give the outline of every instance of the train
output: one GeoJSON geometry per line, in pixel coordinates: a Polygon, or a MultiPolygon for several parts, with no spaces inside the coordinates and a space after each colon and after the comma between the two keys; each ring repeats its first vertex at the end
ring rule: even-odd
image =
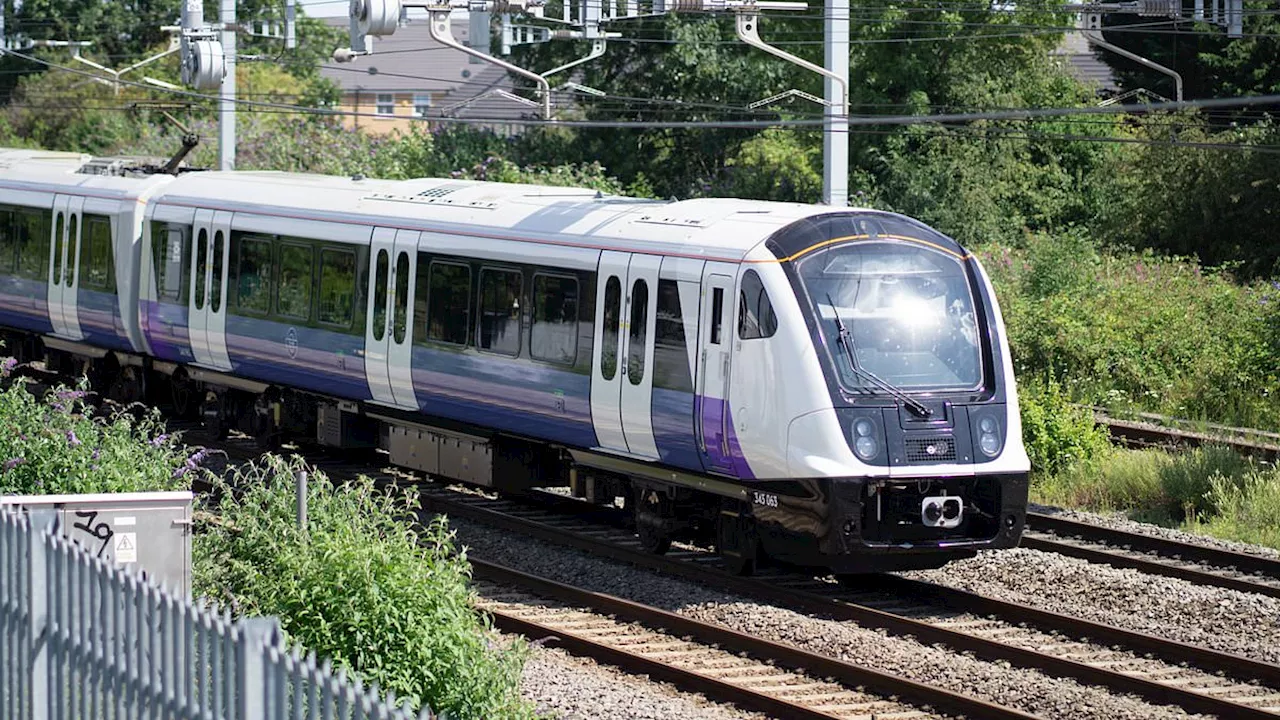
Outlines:
{"type": "Polygon", "coordinates": [[[396,181],[274,172],[161,171],[142,160],[5,148],[0,151],[0,329],[10,354],[87,378],[108,397],[124,402],[161,397],[215,438],[236,429],[271,447],[292,437],[332,448],[383,451],[391,463],[429,476],[515,494],[551,487],[581,500],[630,512],[640,544],[655,554],[687,540],[713,547],[730,571],[745,574],[769,562],[823,569],[843,578],[870,572],[935,568],[986,549],[1016,547],[1024,527],[1030,465],[1022,440],[1016,388],[1005,327],[990,280],[978,259],[953,239],[909,217],[877,210],[735,199],[646,200],[582,189],[433,178],[396,181]]]}

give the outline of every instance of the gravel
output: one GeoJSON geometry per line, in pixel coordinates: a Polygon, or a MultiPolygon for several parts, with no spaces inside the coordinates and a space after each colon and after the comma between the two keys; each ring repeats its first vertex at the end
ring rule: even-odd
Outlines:
{"type": "Polygon", "coordinates": [[[1101,514],[1031,503],[1028,507],[1030,511],[1054,515],[1064,518],[1129,532],[1133,532],[1170,540],[1276,559],[1280,559],[1280,551],[1269,547],[1215,538],[1210,536],[1195,534],[1129,519],[1123,513],[1101,514]]]}
{"type": "MultiPolygon", "coordinates": [[[[451,523],[470,555],[506,565],[533,574],[616,595],[768,638],[798,645],[814,651],[1006,705],[1048,718],[1180,718],[1189,716],[1177,708],[1151,705],[1138,699],[1002,663],[988,662],[846,622],[817,618],[618,563],[604,560],[453,517],[451,523]]],[[[595,717],[608,712],[591,710],[595,717]]]]}
{"type": "Polygon", "coordinates": [[[1280,662],[1280,598],[1197,584],[1174,578],[1145,574],[1136,570],[1115,568],[1055,554],[1021,548],[980,553],[977,557],[951,563],[941,569],[903,573],[907,577],[959,588],[984,595],[1241,655],[1273,663],[1280,662]]]}
{"type": "Polygon", "coordinates": [[[525,666],[522,681],[523,696],[535,702],[540,715],[563,718],[567,720],[608,718],[612,720],[665,720],[669,718],[686,718],[690,720],[763,720],[764,716],[743,711],[733,706],[712,702],[701,695],[679,691],[669,684],[626,673],[607,665],[601,665],[590,659],[578,657],[558,649],[533,646],[525,666]]]}

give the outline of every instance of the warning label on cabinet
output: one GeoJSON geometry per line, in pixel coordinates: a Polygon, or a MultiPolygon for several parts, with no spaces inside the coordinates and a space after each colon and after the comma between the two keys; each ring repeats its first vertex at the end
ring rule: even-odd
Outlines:
{"type": "Polygon", "coordinates": [[[116,533],[114,540],[114,558],[117,563],[133,563],[137,562],[137,556],[136,533],[116,533]]]}

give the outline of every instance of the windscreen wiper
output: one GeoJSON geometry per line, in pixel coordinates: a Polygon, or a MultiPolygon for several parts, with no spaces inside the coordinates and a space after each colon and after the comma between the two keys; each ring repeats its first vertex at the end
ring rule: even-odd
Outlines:
{"type": "Polygon", "coordinates": [[[850,332],[845,325],[836,306],[828,293],[827,298],[832,309],[838,331],[838,338],[844,349],[847,360],[853,372],[866,381],[871,383],[901,402],[910,410],[922,418],[929,418],[934,411],[913,398],[900,388],[886,381],[871,371],[863,368],[858,365],[854,351],[852,337],[850,332]]]}

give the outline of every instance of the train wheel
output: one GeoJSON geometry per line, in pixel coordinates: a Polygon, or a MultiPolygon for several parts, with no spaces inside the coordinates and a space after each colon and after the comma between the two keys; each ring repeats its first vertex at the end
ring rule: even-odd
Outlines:
{"type": "Polygon", "coordinates": [[[142,400],[145,393],[140,372],[138,368],[131,366],[120,368],[114,375],[110,381],[107,390],[107,397],[112,400],[123,405],[127,405],[142,400]]]}
{"type": "Polygon", "coordinates": [[[651,553],[659,555],[665,554],[670,548],[672,540],[669,529],[671,512],[669,500],[659,493],[651,490],[640,490],[635,507],[635,517],[636,531],[642,548],[651,553]]]}
{"type": "Polygon", "coordinates": [[[253,429],[256,443],[259,449],[266,451],[274,451],[279,449],[282,443],[281,433],[276,425],[273,398],[264,393],[256,396],[253,408],[253,429]]]}
{"type": "Polygon", "coordinates": [[[755,527],[754,518],[741,510],[737,503],[726,502],[720,512],[717,522],[717,547],[722,563],[727,571],[735,575],[745,576],[753,574],[757,565],[759,542],[755,527]]]}
{"type": "Polygon", "coordinates": [[[228,429],[225,417],[223,398],[216,392],[208,391],[200,408],[200,417],[202,429],[206,435],[214,440],[222,440],[226,438],[228,429]]]}
{"type": "Polygon", "coordinates": [[[170,378],[171,399],[176,417],[183,418],[190,418],[195,410],[195,390],[194,383],[188,379],[182,371],[177,371],[170,378]]]}

